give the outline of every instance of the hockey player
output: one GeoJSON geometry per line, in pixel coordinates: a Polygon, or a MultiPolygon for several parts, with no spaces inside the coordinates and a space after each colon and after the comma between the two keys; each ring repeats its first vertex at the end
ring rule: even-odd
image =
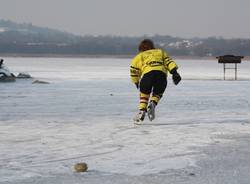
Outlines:
{"type": "Polygon", "coordinates": [[[168,72],[172,74],[172,78],[175,85],[176,85],[181,81],[181,77],[177,71],[178,67],[174,60],[172,60],[164,50],[155,48],[154,43],[149,39],[145,39],[140,43],[138,48],[139,52],[133,59],[130,66],[130,75],[132,81],[140,91],[140,95],[139,112],[134,118],[134,122],[140,122],[144,120],[146,114],[147,112],[150,122],[155,118],[155,107],[159,102],[167,86],[167,76],[168,72]]]}

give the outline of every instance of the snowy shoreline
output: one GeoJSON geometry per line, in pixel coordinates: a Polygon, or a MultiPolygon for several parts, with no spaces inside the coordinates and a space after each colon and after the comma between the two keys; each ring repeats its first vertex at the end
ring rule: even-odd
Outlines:
{"type": "MultiPolygon", "coordinates": [[[[97,58],[101,59],[106,58],[120,59],[118,58],[130,59],[134,57],[134,55],[90,55],[86,54],[82,55],[77,55],[51,54],[1,54],[1,57],[8,58],[97,58]]],[[[172,55],[173,59],[182,60],[211,60],[218,61],[215,56],[176,56],[172,55]]],[[[250,61],[250,56],[244,56],[243,62],[246,61],[250,61]]]]}

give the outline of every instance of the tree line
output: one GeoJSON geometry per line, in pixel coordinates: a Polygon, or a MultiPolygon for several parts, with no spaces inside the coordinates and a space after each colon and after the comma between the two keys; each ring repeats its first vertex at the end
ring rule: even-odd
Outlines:
{"type": "MultiPolygon", "coordinates": [[[[37,38],[36,41],[25,41],[27,40],[9,42],[0,40],[0,53],[5,54],[46,54],[79,55],[132,55],[137,52],[137,48],[139,41],[143,39],[143,37],[132,38],[118,37],[103,36],[99,37],[95,37],[81,38],[77,41],[69,43],[67,42],[56,42],[49,40],[44,40],[40,38],[37,38]]],[[[194,44],[190,46],[186,46],[185,44],[176,46],[171,45],[172,42],[167,42],[157,41],[157,37],[151,37],[151,39],[156,40],[156,46],[167,50],[170,55],[177,56],[216,56],[220,55],[229,54],[249,56],[250,54],[250,40],[242,39],[223,39],[213,38],[201,39],[199,44],[194,44]]]]}
{"type": "Polygon", "coordinates": [[[137,53],[137,48],[140,41],[145,38],[150,38],[155,42],[156,46],[165,49],[171,56],[215,56],[228,54],[250,56],[250,39],[227,39],[214,37],[204,38],[193,38],[187,39],[163,35],[145,36],[138,37],[116,36],[93,36],[89,35],[83,36],[77,36],[72,34],[46,28],[37,27],[30,24],[17,24],[10,21],[0,21],[0,28],[3,27],[7,30],[0,32],[0,54],[47,54],[70,55],[133,55],[137,53]]]}

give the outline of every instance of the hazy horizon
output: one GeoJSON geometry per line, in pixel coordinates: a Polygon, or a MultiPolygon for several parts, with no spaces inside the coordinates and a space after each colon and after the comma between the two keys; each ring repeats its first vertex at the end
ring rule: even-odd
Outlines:
{"type": "Polygon", "coordinates": [[[0,15],[0,19],[9,20],[19,23],[31,23],[36,26],[46,27],[80,35],[107,35],[120,36],[167,35],[175,37],[189,38],[198,37],[202,38],[209,37],[238,38],[250,38],[250,25],[247,23],[250,17],[248,9],[250,5],[250,1],[246,0],[241,0],[237,1],[231,0],[212,0],[208,1],[202,0],[190,0],[184,2],[180,0],[148,0],[144,1],[134,0],[121,1],[117,0],[107,0],[103,3],[96,0],[87,0],[83,1],[79,0],[70,1],[64,0],[55,0],[51,1],[47,0],[40,1],[28,0],[1,0],[0,15]]]}

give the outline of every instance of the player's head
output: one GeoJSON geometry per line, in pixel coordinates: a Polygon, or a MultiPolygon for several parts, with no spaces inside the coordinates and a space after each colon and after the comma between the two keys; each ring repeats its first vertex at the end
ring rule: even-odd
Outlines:
{"type": "Polygon", "coordinates": [[[155,49],[153,41],[149,39],[145,39],[140,42],[142,43],[140,43],[138,48],[139,52],[142,52],[148,50],[155,49]]]}

